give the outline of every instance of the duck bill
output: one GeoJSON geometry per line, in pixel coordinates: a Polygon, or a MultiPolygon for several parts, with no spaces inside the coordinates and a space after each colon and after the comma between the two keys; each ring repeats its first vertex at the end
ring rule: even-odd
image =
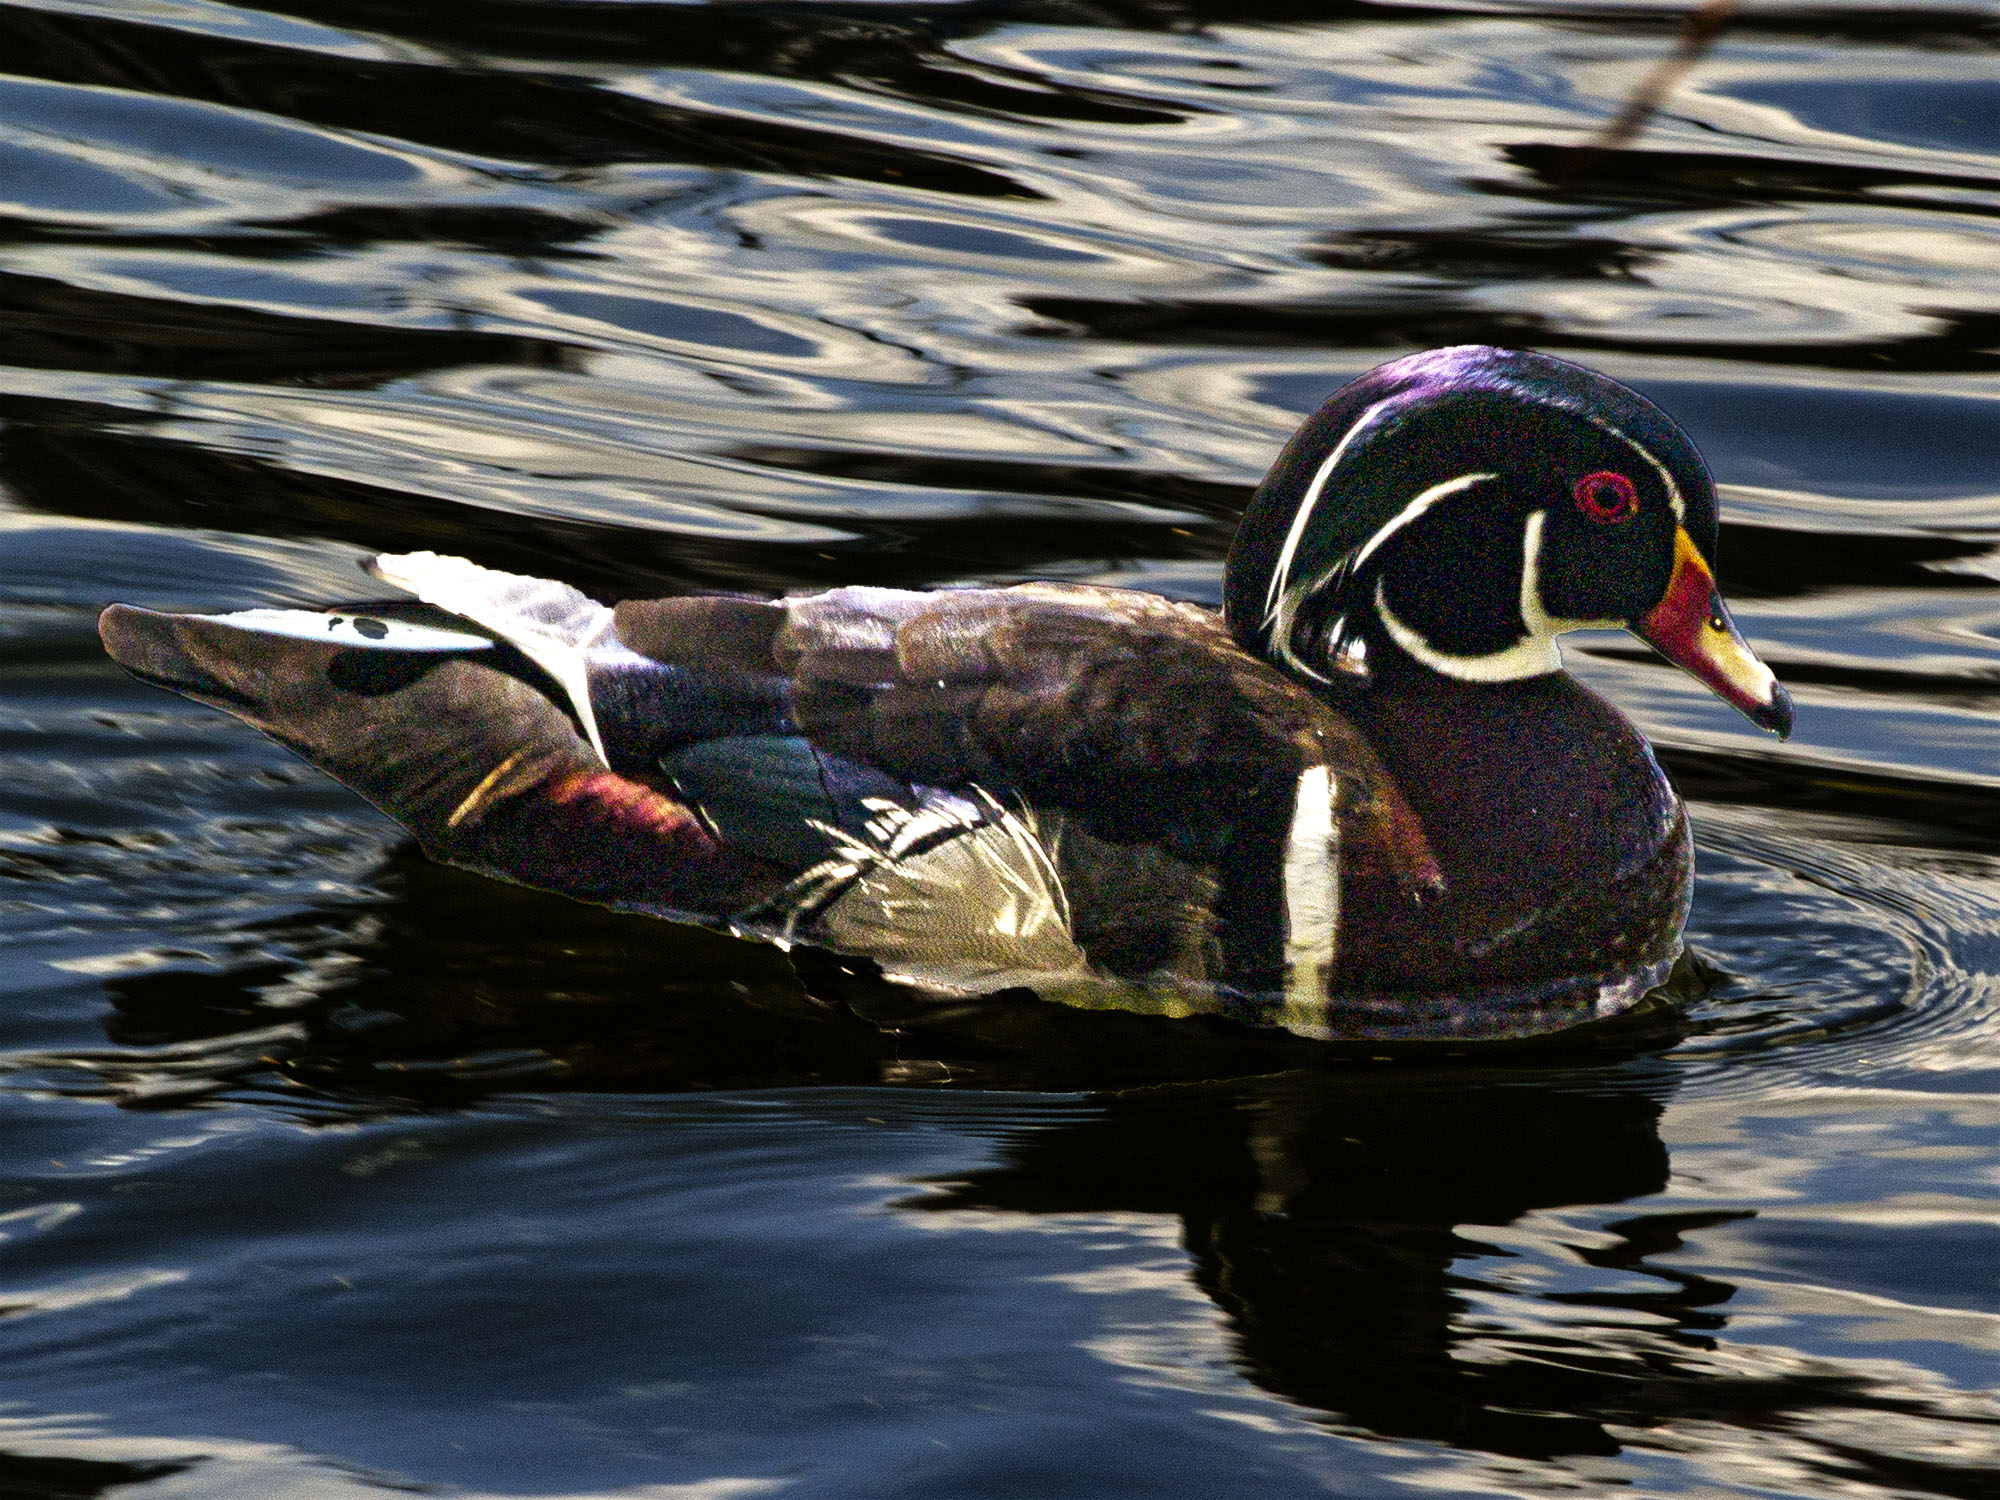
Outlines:
{"type": "Polygon", "coordinates": [[[1791,700],[1768,667],[1755,656],[1732,623],[1711,572],[1684,527],[1676,527],[1674,568],[1663,600],[1636,623],[1634,632],[1757,724],[1783,738],[1788,737],[1794,720],[1791,700]]]}

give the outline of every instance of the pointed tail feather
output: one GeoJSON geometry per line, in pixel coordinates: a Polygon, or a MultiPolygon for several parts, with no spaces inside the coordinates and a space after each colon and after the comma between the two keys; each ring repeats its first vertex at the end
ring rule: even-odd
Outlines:
{"type": "Polygon", "coordinates": [[[249,723],[355,790],[416,835],[432,857],[580,898],[711,920],[754,905],[784,884],[781,873],[720,843],[690,808],[658,791],[605,770],[567,714],[536,685],[506,670],[497,652],[363,649],[293,633],[257,634],[223,618],[165,614],[115,604],[100,616],[100,633],[109,655],[134,675],[224,710],[249,723]]]}

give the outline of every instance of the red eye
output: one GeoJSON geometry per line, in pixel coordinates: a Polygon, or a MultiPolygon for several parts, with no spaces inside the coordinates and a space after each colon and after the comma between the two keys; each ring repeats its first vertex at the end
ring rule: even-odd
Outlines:
{"type": "Polygon", "coordinates": [[[1573,492],[1578,508],[1593,521],[1605,524],[1615,524],[1628,520],[1638,512],[1639,502],[1635,485],[1627,476],[1613,471],[1598,471],[1585,476],[1575,483],[1573,492]]]}

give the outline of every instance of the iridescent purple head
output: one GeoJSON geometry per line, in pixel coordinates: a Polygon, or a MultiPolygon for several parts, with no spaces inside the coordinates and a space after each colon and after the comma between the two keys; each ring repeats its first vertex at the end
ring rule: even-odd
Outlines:
{"type": "Polygon", "coordinates": [[[1226,617],[1239,644],[1304,678],[1326,684],[1364,680],[1383,666],[1417,667],[1465,681],[1507,681],[1560,669],[1554,636],[1582,625],[1631,627],[1768,728],[1789,727],[1789,706],[1769,672],[1741,645],[1713,588],[1717,501],[1707,468],[1687,435],[1653,404],[1601,374],[1537,353],[1473,345],[1427,351],[1383,365],[1341,388],[1293,437],[1250,502],[1224,576],[1226,617]],[[1696,593],[1718,629],[1704,635],[1684,618],[1696,593]],[[1670,622],[1659,616],[1670,598],[1680,600],[1670,622]]]}

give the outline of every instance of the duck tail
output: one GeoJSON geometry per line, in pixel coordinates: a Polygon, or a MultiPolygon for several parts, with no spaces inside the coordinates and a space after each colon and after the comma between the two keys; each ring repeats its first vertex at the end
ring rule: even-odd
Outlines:
{"type": "Polygon", "coordinates": [[[536,673],[486,637],[444,627],[408,626],[370,616],[270,610],[210,618],[113,605],[100,616],[100,634],[112,659],[140,678],[233,714],[352,788],[414,834],[433,858],[588,900],[711,921],[782,884],[774,874],[720,842],[694,811],[668,794],[608,771],[536,673]]]}

